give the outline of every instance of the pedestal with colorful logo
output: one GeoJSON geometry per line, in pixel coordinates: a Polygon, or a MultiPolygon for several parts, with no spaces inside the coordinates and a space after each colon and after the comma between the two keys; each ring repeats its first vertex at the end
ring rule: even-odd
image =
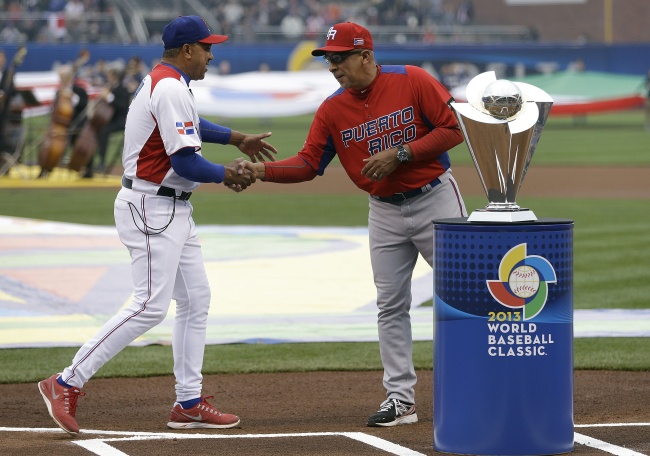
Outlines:
{"type": "Polygon", "coordinates": [[[434,448],[441,452],[482,455],[536,455],[572,452],[574,443],[573,398],[573,222],[565,219],[544,219],[523,223],[469,223],[465,218],[434,220],[434,448]]]}

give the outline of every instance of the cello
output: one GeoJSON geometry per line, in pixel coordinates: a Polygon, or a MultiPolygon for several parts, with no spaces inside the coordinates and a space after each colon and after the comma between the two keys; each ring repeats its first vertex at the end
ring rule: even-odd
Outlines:
{"type": "Polygon", "coordinates": [[[114,112],[114,108],[108,103],[104,97],[100,97],[94,105],[89,121],[83,127],[74,145],[70,161],[68,166],[70,170],[78,172],[89,163],[98,146],[98,141],[99,131],[110,122],[114,112]]]}
{"type": "Polygon", "coordinates": [[[41,167],[41,172],[39,177],[43,177],[53,170],[59,163],[69,144],[69,127],[73,117],[74,111],[72,86],[77,69],[89,60],[89,54],[86,50],[82,52],[72,67],[64,66],[59,70],[60,82],[60,87],[55,100],[52,112],[50,124],[42,144],[39,151],[39,164],[41,167]]]}

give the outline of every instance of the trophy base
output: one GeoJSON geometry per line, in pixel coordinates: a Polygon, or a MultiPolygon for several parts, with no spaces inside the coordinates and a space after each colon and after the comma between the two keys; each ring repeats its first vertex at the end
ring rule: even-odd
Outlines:
{"type": "Polygon", "coordinates": [[[514,211],[491,211],[483,209],[479,209],[472,212],[468,218],[469,222],[500,223],[510,223],[536,221],[538,219],[530,209],[522,209],[514,211]]]}

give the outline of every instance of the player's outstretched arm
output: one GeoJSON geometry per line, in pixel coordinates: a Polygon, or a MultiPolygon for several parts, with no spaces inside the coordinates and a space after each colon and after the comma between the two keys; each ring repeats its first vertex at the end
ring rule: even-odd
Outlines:
{"type": "Polygon", "coordinates": [[[270,132],[255,134],[246,134],[232,130],[231,138],[229,143],[238,147],[240,151],[247,155],[253,163],[257,163],[257,160],[263,162],[267,160],[271,161],[275,161],[275,158],[273,154],[277,154],[276,148],[263,139],[270,137],[272,133],[270,132]]]}
{"type": "Polygon", "coordinates": [[[284,183],[286,184],[304,182],[314,179],[318,174],[299,154],[294,156],[270,163],[269,162],[259,163],[255,163],[245,162],[245,167],[255,174],[257,179],[269,182],[284,183]]]}

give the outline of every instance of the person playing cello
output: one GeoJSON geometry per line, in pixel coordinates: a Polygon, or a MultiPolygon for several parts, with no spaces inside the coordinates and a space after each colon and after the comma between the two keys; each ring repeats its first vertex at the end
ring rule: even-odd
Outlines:
{"type": "Polygon", "coordinates": [[[123,73],[121,69],[117,67],[110,67],[107,73],[107,85],[103,91],[101,97],[104,102],[109,104],[114,111],[108,123],[99,130],[98,137],[98,146],[90,161],[87,165],[83,178],[93,178],[95,165],[97,162],[96,169],[101,172],[105,172],[106,154],[110,138],[113,133],[124,131],[131,95],[123,83],[123,73]]]}
{"type": "Polygon", "coordinates": [[[39,154],[39,163],[41,167],[40,178],[44,178],[58,165],[69,146],[74,145],[79,131],[86,119],[86,110],[88,103],[88,95],[86,91],[78,82],[75,77],[75,67],[67,64],[59,67],[58,72],[60,82],[53,105],[51,123],[39,154]]]}

